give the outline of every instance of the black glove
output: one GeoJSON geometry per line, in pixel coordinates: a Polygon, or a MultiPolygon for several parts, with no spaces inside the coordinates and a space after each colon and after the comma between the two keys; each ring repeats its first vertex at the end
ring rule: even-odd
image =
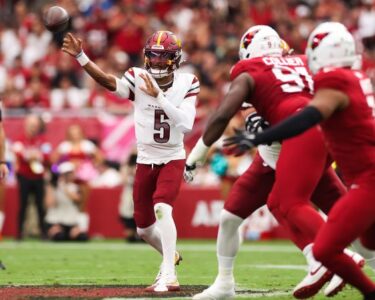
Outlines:
{"type": "Polygon", "coordinates": [[[260,132],[269,127],[269,123],[262,118],[262,117],[257,114],[257,112],[253,112],[247,116],[245,122],[245,126],[246,130],[250,133],[256,133],[260,132]]]}
{"type": "Polygon", "coordinates": [[[235,135],[225,139],[224,142],[224,147],[229,147],[231,152],[236,156],[239,156],[243,154],[249,150],[255,147],[254,143],[253,142],[255,138],[255,134],[249,132],[245,130],[234,129],[235,131],[235,135]]]}

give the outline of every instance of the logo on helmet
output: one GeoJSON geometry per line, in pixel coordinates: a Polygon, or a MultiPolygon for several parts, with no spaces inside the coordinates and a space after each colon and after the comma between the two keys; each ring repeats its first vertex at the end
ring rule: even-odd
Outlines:
{"type": "Polygon", "coordinates": [[[329,33],[319,33],[317,34],[316,34],[312,40],[311,48],[314,49],[319,46],[319,45],[321,42],[329,33]]]}
{"type": "Polygon", "coordinates": [[[276,31],[270,27],[265,25],[257,25],[248,29],[244,34],[241,39],[240,47],[239,52],[239,56],[240,60],[253,58],[268,55],[281,55],[282,51],[280,47],[280,38],[276,31]]]}
{"type": "Polygon", "coordinates": [[[251,43],[253,39],[257,32],[259,32],[259,30],[255,30],[253,31],[248,33],[243,39],[242,47],[245,48],[247,48],[251,43]]]}

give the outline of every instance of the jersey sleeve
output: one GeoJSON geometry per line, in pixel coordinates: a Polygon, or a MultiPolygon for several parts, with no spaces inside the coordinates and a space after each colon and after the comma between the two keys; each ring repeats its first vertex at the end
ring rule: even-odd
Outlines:
{"type": "Polygon", "coordinates": [[[244,60],[237,62],[232,68],[230,71],[230,80],[232,81],[238,76],[242,73],[246,72],[247,71],[244,63],[244,60]]]}
{"type": "Polygon", "coordinates": [[[332,89],[336,90],[345,91],[350,85],[350,83],[345,75],[338,70],[330,70],[328,71],[323,71],[318,73],[314,78],[314,88],[315,92],[319,90],[320,89],[332,89]]]}
{"type": "Polygon", "coordinates": [[[120,97],[122,98],[126,98],[132,101],[134,101],[135,87],[135,76],[133,68],[129,68],[120,79],[116,77],[116,89],[115,93],[120,97]]]}
{"type": "Polygon", "coordinates": [[[245,73],[249,74],[253,78],[257,77],[259,73],[262,69],[261,64],[261,60],[258,58],[254,58],[252,59],[248,59],[242,60],[238,62],[234,65],[230,71],[230,80],[232,81],[237,78],[240,74],[245,73]]]}
{"type": "Polygon", "coordinates": [[[187,92],[184,98],[185,99],[191,97],[195,97],[199,94],[200,90],[200,83],[197,77],[195,76],[194,75],[191,86],[187,92]]]}

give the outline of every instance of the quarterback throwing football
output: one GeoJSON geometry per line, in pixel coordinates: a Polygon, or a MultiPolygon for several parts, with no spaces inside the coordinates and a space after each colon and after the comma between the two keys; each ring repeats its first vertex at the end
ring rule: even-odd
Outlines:
{"type": "Polygon", "coordinates": [[[193,74],[176,73],[181,61],[181,42],[171,31],[157,31],[147,40],[144,50],[144,68],[129,68],[121,78],[105,73],[93,62],[89,59],[82,49],[82,41],[69,33],[64,39],[62,50],[75,58],[90,76],[100,84],[109,90],[115,92],[124,99],[128,99],[134,103],[134,114],[138,156],[133,194],[134,202],[134,215],[139,235],[148,243],[163,255],[163,260],[158,274],[154,283],[146,290],[155,292],[176,291],[180,289],[175,270],[175,265],[181,260],[176,250],[176,242],[177,236],[175,224],[172,215],[173,203],[178,193],[183,175],[185,163],[185,153],[183,141],[184,134],[192,129],[196,113],[195,104],[200,88],[198,79],[193,74]]]}

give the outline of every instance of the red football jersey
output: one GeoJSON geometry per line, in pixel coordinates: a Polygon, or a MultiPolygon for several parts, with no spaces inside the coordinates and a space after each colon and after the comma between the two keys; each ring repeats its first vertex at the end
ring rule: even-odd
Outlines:
{"type": "Polygon", "coordinates": [[[277,56],[266,56],[239,61],[233,68],[231,72],[231,80],[235,79],[240,74],[246,72],[253,78],[255,84],[255,88],[249,101],[255,108],[262,117],[273,125],[289,116],[301,107],[305,107],[312,97],[313,89],[313,80],[308,70],[306,63],[306,57],[302,55],[291,55],[282,57],[277,56]]]}
{"type": "Polygon", "coordinates": [[[330,150],[333,156],[341,170],[346,184],[350,186],[369,172],[375,176],[375,100],[370,79],[362,72],[349,69],[339,68],[334,69],[330,68],[319,72],[314,78],[315,91],[325,88],[338,90],[346,94],[349,98],[349,106],[344,110],[335,112],[329,119],[322,123],[322,127],[330,150]]]}

